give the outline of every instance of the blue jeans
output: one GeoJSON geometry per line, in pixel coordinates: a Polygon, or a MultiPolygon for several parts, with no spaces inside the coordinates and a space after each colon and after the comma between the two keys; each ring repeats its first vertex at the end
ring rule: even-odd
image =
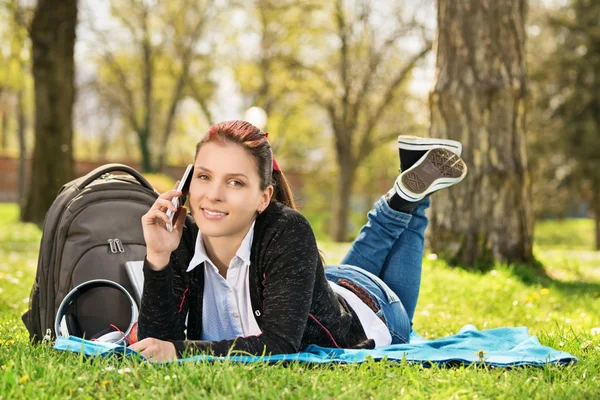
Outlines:
{"type": "Polygon", "coordinates": [[[392,336],[392,344],[408,342],[420,288],[423,255],[424,251],[424,232],[429,222],[424,211],[431,205],[428,197],[421,201],[416,209],[410,214],[399,212],[391,209],[383,197],[375,203],[375,207],[368,214],[368,221],[361,229],[347,254],[340,265],[327,267],[325,271],[328,279],[334,282],[340,279],[348,279],[359,285],[368,292],[379,307],[392,336]]]}

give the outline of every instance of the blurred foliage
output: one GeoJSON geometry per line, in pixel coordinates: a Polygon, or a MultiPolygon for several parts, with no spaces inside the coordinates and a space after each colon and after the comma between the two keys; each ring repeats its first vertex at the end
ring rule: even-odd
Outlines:
{"type": "Polygon", "coordinates": [[[568,205],[573,206],[580,199],[592,200],[592,193],[600,191],[600,121],[598,117],[600,110],[600,80],[597,75],[600,68],[600,32],[597,24],[600,19],[600,5],[596,1],[574,0],[567,5],[559,9],[547,8],[539,4],[531,10],[529,30],[530,36],[529,49],[536,49],[528,53],[531,79],[532,105],[529,115],[529,154],[533,173],[535,207],[537,216],[564,216],[568,205]]]}
{"type": "Polygon", "coordinates": [[[529,83],[530,97],[527,125],[528,154],[530,174],[532,178],[533,204],[535,216],[539,218],[555,216],[560,217],[566,210],[565,206],[571,197],[571,188],[569,177],[570,171],[567,157],[563,150],[565,138],[561,133],[558,121],[552,119],[547,106],[552,77],[547,63],[557,44],[556,38],[552,33],[549,24],[549,16],[556,11],[547,8],[539,3],[531,3],[527,28],[528,32],[528,45],[527,59],[530,79],[529,83]]]}
{"type": "MultiPolygon", "coordinates": [[[[600,134],[600,78],[597,73],[600,69],[600,3],[586,0],[574,0],[558,9],[539,7],[533,9],[530,27],[530,47],[537,50],[529,52],[533,100],[533,107],[529,115],[530,155],[534,185],[535,208],[538,216],[563,216],[583,200],[588,203],[596,218],[600,220],[600,134]]],[[[597,245],[600,249],[600,231],[596,231],[597,245]]]]}
{"type": "MultiPolygon", "coordinates": [[[[335,124],[331,104],[343,110],[345,91],[349,91],[346,106],[359,103],[356,131],[361,134],[393,79],[418,45],[433,37],[429,26],[426,30],[415,15],[433,5],[427,2],[335,1],[250,0],[160,2],[149,0],[110,0],[105,12],[98,11],[107,3],[81,0],[81,31],[78,35],[78,94],[75,143],[76,154],[79,159],[140,160],[139,135],[146,128],[150,130],[149,148],[155,165],[162,150],[167,164],[186,164],[192,157],[195,143],[215,117],[240,118],[246,108],[257,105],[268,111],[267,131],[282,170],[302,174],[302,186],[294,188],[303,211],[312,218],[319,236],[331,226],[331,207],[340,172],[335,151],[335,124]],[[368,61],[379,50],[383,56],[370,82],[365,80],[373,66],[368,61]],[[347,59],[345,79],[343,74],[342,39],[346,40],[347,59]],[[343,10],[347,31],[339,30],[338,10],[343,10]],[[147,92],[144,70],[150,67],[151,91],[147,92]],[[372,89],[362,98],[357,97],[364,82],[372,89]],[[176,91],[182,75],[184,83],[180,92],[176,91]],[[169,117],[174,106],[174,112],[169,129],[169,117]]],[[[588,0],[573,0],[558,9],[551,2],[531,0],[528,24],[528,63],[531,93],[528,114],[528,153],[536,217],[562,217],[582,198],[591,201],[600,172],[599,88],[600,54],[599,35],[600,3],[588,0]]],[[[347,236],[353,236],[373,202],[390,187],[398,172],[397,151],[391,138],[397,134],[426,135],[427,103],[410,93],[406,82],[395,89],[393,101],[372,133],[372,138],[387,136],[385,142],[362,160],[355,174],[347,236]]],[[[33,102],[29,44],[26,27],[27,9],[17,7],[19,0],[0,0],[0,111],[7,122],[0,122],[2,154],[18,155],[15,116],[16,92],[24,89],[28,131],[27,148],[32,149],[33,102]]],[[[353,140],[354,151],[360,150],[362,141],[353,140]]]]}
{"type": "MultiPolygon", "coordinates": [[[[381,147],[370,155],[358,170],[355,186],[355,191],[350,200],[350,215],[347,228],[349,237],[354,238],[367,219],[367,213],[373,206],[376,201],[391,188],[399,172],[399,159],[397,146],[394,142],[381,147]]],[[[314,173],[307,174],[301,191],[295,191],[298,196],[297,203],[302,212],[310,220],[318,240],[330,240],[329,236],[331,220],[331,206],[334,194],[333,189],[337,177],[333,151],[331,151],[326,154],[324,159],[314,166],[314,173]]]]}
{"type": "MultiPolygon", "coordinates": [[[[19,93],[22,93],[24,111],[28,120],[32,120],[33,102],[33,80],[30,69],[31,65],[30,43],[26,26],[27,10],[20,6],[18,0],[0,0],[0,152],[14,156],[18,155],[17,115],[19,93]]],[[[26,129],[25,143],[31,143],[32,129],[26,129]]]]}
{"type": "Polygon", "coordinates": [[[600,212],[600,72],[600,3],[589,0],[573,0],[568,8],[561,10],[550,18],[550,23],[558,39],[558,43],[553,55],[555,68],[554,83],[553,87],[554,91],[548,101],[549,108],[553,111],[552,116],[559,124],[563,135],[569,138],[566,142],[566,152],[573,161],[573,172],[581,179],[580,183],[587,186],[580,186],[580,189],[593,192],[588,194],[595,212],[600,212]]]}
{"type": "Polygon", "coordinates": [[[348,232],[348,223],[351,218],[358,171],[363,167],[367,158],[384,144],[394,141],[398,135],[409,133],[415,134],[419,127],[410,108],[412,96],[407,89],[415,65],[429,52],[430,43],[427,30],[417,16],[419,7],[411,8],[415,3],[400,1],[391,3],[348,0],[333,0],[324,3],[319,19],[327,46],[315,48],[320,56],[304,59],[296,65],[304,80],[303,91],[309,94],[324,116],[331,134],[331,147],[335,153],[335,180],[333,188],[330,230],[331,237],[338,241],[347,240],[354,235],[348,232]],[[411,46],[405,46],[410,40],[411,46]]]}
{"type": "Polygon", "coordinates": [[[172,189],[175,185],[176,180],[165,174],[159,173],[146,173],[142,175],[149,181],[149,182],[154,188],[154,189],[160,193],[166,192],[172,189]]]}
{"type": "MultiPolygon", "coordinates": [[[[181,149],[170,149],[169,140],[174,133],[180,136],[185,133],[176,122],[181,103],[187,98],[196,100],[188,102],[188,106],[196,104],[192,112],[206,115],[201,127],[205,129],[210,124],[210,114],[205,108],[215,86],[209,77],[213,67],[210,52],[213,45],[207,38],[210,29],[215,29],[210,23],[216,11],[215,1],[141,2],[134,0],[110,0],[110,12],[115,25],[109,28],[97,26],[91,17],[88,23],[90,29],[94,34],[95,47],[91,52],[99,72],[86,86],[98,97],[99,103],[109,118],[120,118],[122,135],[136,134],[139,151],[145,171],[160,169],[169,159],[168,153],[182,154],[181,149]],[[116,30],[120,40],[114,40],[116,30]]],[[[191,140],[179,140],[175,143],[188,149],[195,142],[191,140]]],[[[99,155],[103,156],[114,147],[107,145],[99,149],[99,155]]],[[[131,152],[130,146],[122,146],[122,141],[113,142],[127,153],[131,152]]],[[[106,131],[107,141],[115,134],[111,131],[106,131]]]]}
{"type": "Polygon", "coordinates": [[[324,128],[321,121],[314,117],[315,110],[313,97],[302,91],[305,81],[299,75],[301,63],[311,53],[318,53],[323,46],[322,41],[324,34],[315,23],[321,7],[319,2],[313,0],[304,2],[273,0],[258,0],[245,3],[240,9],[246,17],[240,25],[229,32],[235,37],[228,39],[238,51],[227,57],[235,74],[243,98],[244,108],[255,106],[263,108],[269,117],[264,130],[273,134],[269,138],[277,155],[290,161],[299,160],[303,161],[313,151],[321,147],[324,128]],[[253,45],[255,51],[248,51],[249,43],[253,45]]]}

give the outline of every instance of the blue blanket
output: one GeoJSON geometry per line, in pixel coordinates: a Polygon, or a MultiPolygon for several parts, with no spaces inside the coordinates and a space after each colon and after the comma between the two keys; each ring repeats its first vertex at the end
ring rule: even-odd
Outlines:
{"type": "MultiPolygon", "coordinates": [[[[387,357],[388,360],[399,361],[405,360],[412,363],[445,365],[451,363],[460,363],[467,364],[484,362],[488,365],[498,367],[507,367],[528,365],[533,366],[541,366],[549,363],[556,364],[566,364],[578,362],[576,358],[570,354],[541,345],[536,336],[529,335],[526,327],[477,330],[473,325],[466,325],[456,334],[432,340],[423,339],[414,331],[409,344],[383,346],[372,350],[332,349],[311,345],[299,353],[265,356],[254,356],[232,355],[228,357],[217,357],[202,355],[177,360],[177,362],[227,360],[245,363],[260,362],[297,361],[317,364],[336,363],[361,363],[369,359],[380,360],[387,357]]],[[[133,355],[138,354],[122,345],[94,342],[74,337],[57,339],[54,346],[57,350],[81,353],[92,356],[107,356],[116,354],[133,355]]]]}

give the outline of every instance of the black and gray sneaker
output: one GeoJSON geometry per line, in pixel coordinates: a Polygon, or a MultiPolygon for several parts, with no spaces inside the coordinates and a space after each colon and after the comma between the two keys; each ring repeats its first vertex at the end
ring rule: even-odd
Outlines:
{"type": "Polygon", "coordinates": [[[405,135],[400,135],[398,138],[398,145],[401,167],[401,171],[404,171],[408,169],[424,156],[427,151],[436,148],[441,148],[446,149],[460,156],[462,151],[462,146],[460,142],[448,139],[425,138],[405,135]]]}
{"type": "Polygon", "coordinates": [[[463,180],[467,173],[467,167],[463,160],[455,153],[444,148],[435,148],[430,150],[410,167],[399,175],[394,185],[395,192],[402,198],[411,202],[416,202],[421,200],[426,196],[436,191],[453,185],[463,180]]]}

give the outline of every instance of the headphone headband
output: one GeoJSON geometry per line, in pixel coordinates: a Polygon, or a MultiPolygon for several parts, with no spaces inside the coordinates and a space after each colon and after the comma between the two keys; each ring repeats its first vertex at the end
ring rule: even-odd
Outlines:
{"type": "MultiPolygon", "coordinates": [[[[114,341],[115,335],[108,336],[110,339],[103,341],[108,341],[119,344],[123,342],[129,335],[138,318],[139,314],[137,304],[129,292],[121,285],[113,281],[102,279],[94,279],[78,285],[69,292],[62,301],[57,312],[55,322],[55,333],[56,337],[64,337],[61,332],[61,323],[71,305],[85,293],[95,288],[108,287],[116,289],[120,291],[126,295],[130,303],[131,309],[131,320],[127,329],[118,341],[114,341]]],[[[68,332],[69,336],[72,333],[68,332]]]]}

